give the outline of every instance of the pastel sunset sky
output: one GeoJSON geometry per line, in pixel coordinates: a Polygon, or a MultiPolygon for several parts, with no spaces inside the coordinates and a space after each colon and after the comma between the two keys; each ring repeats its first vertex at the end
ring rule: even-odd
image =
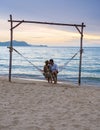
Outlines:
{"type": "MultiPolygon", "coordinates": [[[[83,39],[84,46],[100,46],[100,0],[0,0],[0,41],[9,41],[10,39],[10,23],[8,22],[10,14],[12,14],[13,19],[16,20],[25,20],[49,22],[63,23],[70,24],[82,24],[83,21],[86,26],[84,29],[84,41],[83,39]]],[[[50,25],[30,24],[22,23],[21,25],[14,29],[14,40],[21,41],[25,41],[31,44],[45,44],[50,46],[55,45],[60,46],[64,45],[65,46],[71,46],[71,45],[75,46],[79,45],[80,38],[80,34],[78,32],[75,27],[70,27],[54,26],[50,25]]],[[[13,24],[16,25],[16,24],[17,23],[13,24]]]]}

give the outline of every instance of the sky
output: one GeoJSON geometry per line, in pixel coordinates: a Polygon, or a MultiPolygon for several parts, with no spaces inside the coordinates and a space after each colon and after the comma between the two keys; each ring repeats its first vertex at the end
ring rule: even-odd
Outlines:
{"type": "MultiPolygon", "coordinates": [[[[83,41],[84,46],[100,46],[100,0],[0,0],[0,41],[9,41],[10,39],[10,24],[8,21],[10,18],[10,13],[12,16],[13,20],[25,20],[49,22],[63,23],[70,24],[77,24],[82,25],[82,21],[86,26],[83,31],[84,32],[83,41]]],[[[34,24],[29,24],[23,23],[13,30],[14,31],[14,35],[13,39],[19,41],[25,41],[29,43],[30,44],[45,44],[50,46],[54,45],[60,46],[64,45],[65,46],[78,46],[80,43],[80,35],[76,28],[75,27],[71,27],[65,26],[67,27],[57,26],[48,25],[34,24]]],[[[13,22],[13,26],[17,25],[13,22]]]]}

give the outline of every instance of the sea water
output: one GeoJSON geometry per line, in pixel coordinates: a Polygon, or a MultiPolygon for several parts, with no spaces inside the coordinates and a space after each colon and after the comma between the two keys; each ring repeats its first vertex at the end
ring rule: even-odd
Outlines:
{"type": "MultiPolygon", "coordinates": [[[[29,47],[13,47],[21,54],[19,54],[14,51],[12,53],[12,69],[11,74],[12,72],[12,77],[25,78],[30,79],[34,79],[45,80],[45,79],[42,72],[39,70],[43,70],[43,68],[45,60],[54,59],[54,61],[58,66],[59,70],[58,77],[58,81],[75,83],[76,84],[78,83],[79,73],[79,61],[80,57],[79,50],[81,48],[77,47],[42,47],[44,46],[36,47],[33,46],[29,47]],[[71,57],[76,56],[73,58],[71,57]]],[[[100,47],[84,47],[83,49],[82,59],[81,78],[81,84],[89,85],[93,85],[100,86],[100,47]]],[[[3,75],[9,76],[9,49],[6,47],[0,47],[0,73],[1,77],[3,75]]]]}

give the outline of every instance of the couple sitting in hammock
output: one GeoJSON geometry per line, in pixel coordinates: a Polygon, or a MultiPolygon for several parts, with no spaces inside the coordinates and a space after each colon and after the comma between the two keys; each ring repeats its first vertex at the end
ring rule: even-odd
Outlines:
{"type": "Polygon", "coordinates": [[[57,83],[57,79],[58,69],[57,65],[55,64],[53,59],[51,59],[48,61],[49,60],[45,61],[44,70],[44,74],[45,78],[49,81],[47,82],[51,82],[51,84],[54,80],[55,85],[57,83]]]}

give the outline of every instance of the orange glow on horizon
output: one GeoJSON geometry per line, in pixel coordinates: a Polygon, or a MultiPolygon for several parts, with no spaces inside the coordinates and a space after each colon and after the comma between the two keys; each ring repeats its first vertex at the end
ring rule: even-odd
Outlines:
{"type": "MultiPolygon", "coordinates": [[[[44,26],[33,24],[35,25],[26,24],[28,25],[24,24],[21,24],[21,25],[14,29],[14,34],[13,39],[17,40],[18,41],[25,41],[32,44],[38,44],[42,43],[48,45],[57,45],[61,44],[64,45],[70,45],[72,41],[72,43],[74,43],[80,40],[80,35],[77,31],[71,32],[72,31],[67,31],[67,28],[66,31],[56,27],[56,28],[52,26],[53,27],[49,26],[44,26]]],[[[8,22],[6,21],[1,20],[1,26],[0,37],[0,41],[9,41],[10,39],[10,26],[8,22]]],[[[98,43],[99,45],[100,43],[100,36],[98,35],[84,34],[84,40],[88,41],[90,44],[94,42],[98,43]]]]}

